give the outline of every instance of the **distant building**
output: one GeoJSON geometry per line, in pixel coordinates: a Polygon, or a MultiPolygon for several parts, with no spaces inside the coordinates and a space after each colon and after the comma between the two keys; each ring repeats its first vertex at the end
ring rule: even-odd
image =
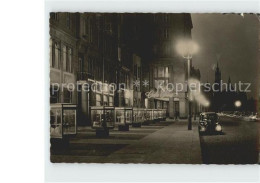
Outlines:
{"type": "Polygon", "coordinates": [[[221,71],[218,64],[215,70],[215,83],[213,83],[214,89],[212,92],[211,104],[210,109],[217,112],[222,111],[246,111],[247,109],[247,97],[246,93],[238,90],[238,86],[233,86],[230,77],[228,78],[228,82],[226,83],[222,80],[221,75],[221,71]],[[235,101],[240,101],[242,105],[240,106],[235,106],[235,101]]]}

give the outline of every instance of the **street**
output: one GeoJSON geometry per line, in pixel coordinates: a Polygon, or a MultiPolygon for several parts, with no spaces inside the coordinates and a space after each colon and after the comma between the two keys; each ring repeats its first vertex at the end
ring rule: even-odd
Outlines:
{"type": "Polygon", "coordinates": [[[96,138],[94,130],[89,127],[79,127],[76,136],[70,139],[70,146],[66,149],[59,148],[55,150],[51,149],[51,162],[70,162],[93,163],[162,163],[203,164],[253,164],[258,163],[258,154],[259,150],[258,137],[259,122],[254,122],[244,121],[237,118],[225,117],[221,117],[220,122],[223,128],[223,134],[207,134],[199,135],[197,125],[198,121],[193,122],[193,130],[187,131],[187,121],[170,121],[158,122],[143,126],[139,128],[130,127],[130,131],[118,131],[116,128],[110,132],[110,136],[105,138],[96,138]]]}
{"type": "Polygon", "coordinates": [[[260,126],[259,122],[254,122],[244,121],[237,118],[225,117],[220,117],[220,122],[223,128],[223,134],[219,135],[200,135],[201,148],[203,159],[203,163],[208,164],[253,164],[258,163],[258,156],[259,146],[258,139],[259,141],[258,131],[260,126]]]}

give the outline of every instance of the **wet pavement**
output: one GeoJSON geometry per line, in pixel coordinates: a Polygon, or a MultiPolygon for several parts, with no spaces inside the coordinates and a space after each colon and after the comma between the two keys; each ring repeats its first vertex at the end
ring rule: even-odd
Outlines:
{"type": "Polygon", "coordinates": [[[189,163],[189,164],[196,163],[202,163],[202,159],[201,155],[199,137],[196,123],[193,124],[193,131],[187,131],[187,121],[161,121],[163,122],[158,122],[137,128],[131,127],[129,131],[118,131],[116,128],[110,132],[110,136],[105,138],[97,138],[95,135],[95,131],[88,127],[79,127],[77,136],[71,139],[70,142],[69,147],[65,149],[57,149],[51,151],[51,162],[67,162],[74,163],[72,162],[89,163],[182,163],[180,164],[189,163]]]}

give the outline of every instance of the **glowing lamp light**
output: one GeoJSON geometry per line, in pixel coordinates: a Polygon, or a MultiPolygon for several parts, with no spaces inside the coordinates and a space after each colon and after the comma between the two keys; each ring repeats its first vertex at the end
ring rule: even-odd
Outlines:
{"type": "Polygon", "coordinates": [[[190,96],[189,98],[194,100],[194,99],[200,104],[205,107],[209,107],[210,106],[210,102],[208,100],[200,91],[200,87],[201,85],[199,80],[192,78],[191,77],[188,81],[188,83],[191,88],[190,96]]]}
{"type": "Polygon", "coordinates": [[[209,107],[210,106],[210,102],[208,101],[206,101],[204,105],[205,107],[209,107]]]}
{"type": "Polygon", "coordinates": [[[198,52],[199,48],[198,44],[197,44],[193,41],[190,39],[183,39],[185,40],[181,40],[177,42],[176,49],[178,53],[184,57],[186,57],[194,54],[198,52]]]}
{"type": "Polygon", "coordinates": [[[241,101],[237,100],[236,102],[235,100],[235,104],[234,102],[235,107],[241,107],[242,104],[241,101]]]}

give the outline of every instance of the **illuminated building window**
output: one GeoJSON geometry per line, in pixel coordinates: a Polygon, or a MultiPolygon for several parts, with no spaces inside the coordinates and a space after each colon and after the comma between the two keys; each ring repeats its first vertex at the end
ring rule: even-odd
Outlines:
{"type": "Polygon", "coordinates": [[[165,76],[165,72],[164,67],[158,67],[158,77],[165,77],[164,74],[165,76]]]}
{"type": "Polygon", "coordinates": [[[101,95],[100,94],[96,94],[96,106],[101,106],[101,95]]]}
{"type": "Polygon", "coordinates": [[[166,86],[168,84],[169,76],[168,71],[168,67],[164,67],[158,66],[160,67],[154,67],[154,72],[153,76],[154,80],[154,87],[157,88],[159,87],[157,86],[166,86]]]}
{"type": "Polygon", "coordinates": [[[113,106],[114,105],[113,98],[112,96],[109,96],[109,106],[113,106]]]}
{"type": "Polygon", "coordinates": [[[129,99],[127,98],[125,98],[125,105],[128,106],[129,104],[129,99]]]}
{"type": "Polygon", "coordinates": [[[103,97],[103,104],[104,106],[108,106],[108,97],[109,96],[105,95],[103,97]]]}

